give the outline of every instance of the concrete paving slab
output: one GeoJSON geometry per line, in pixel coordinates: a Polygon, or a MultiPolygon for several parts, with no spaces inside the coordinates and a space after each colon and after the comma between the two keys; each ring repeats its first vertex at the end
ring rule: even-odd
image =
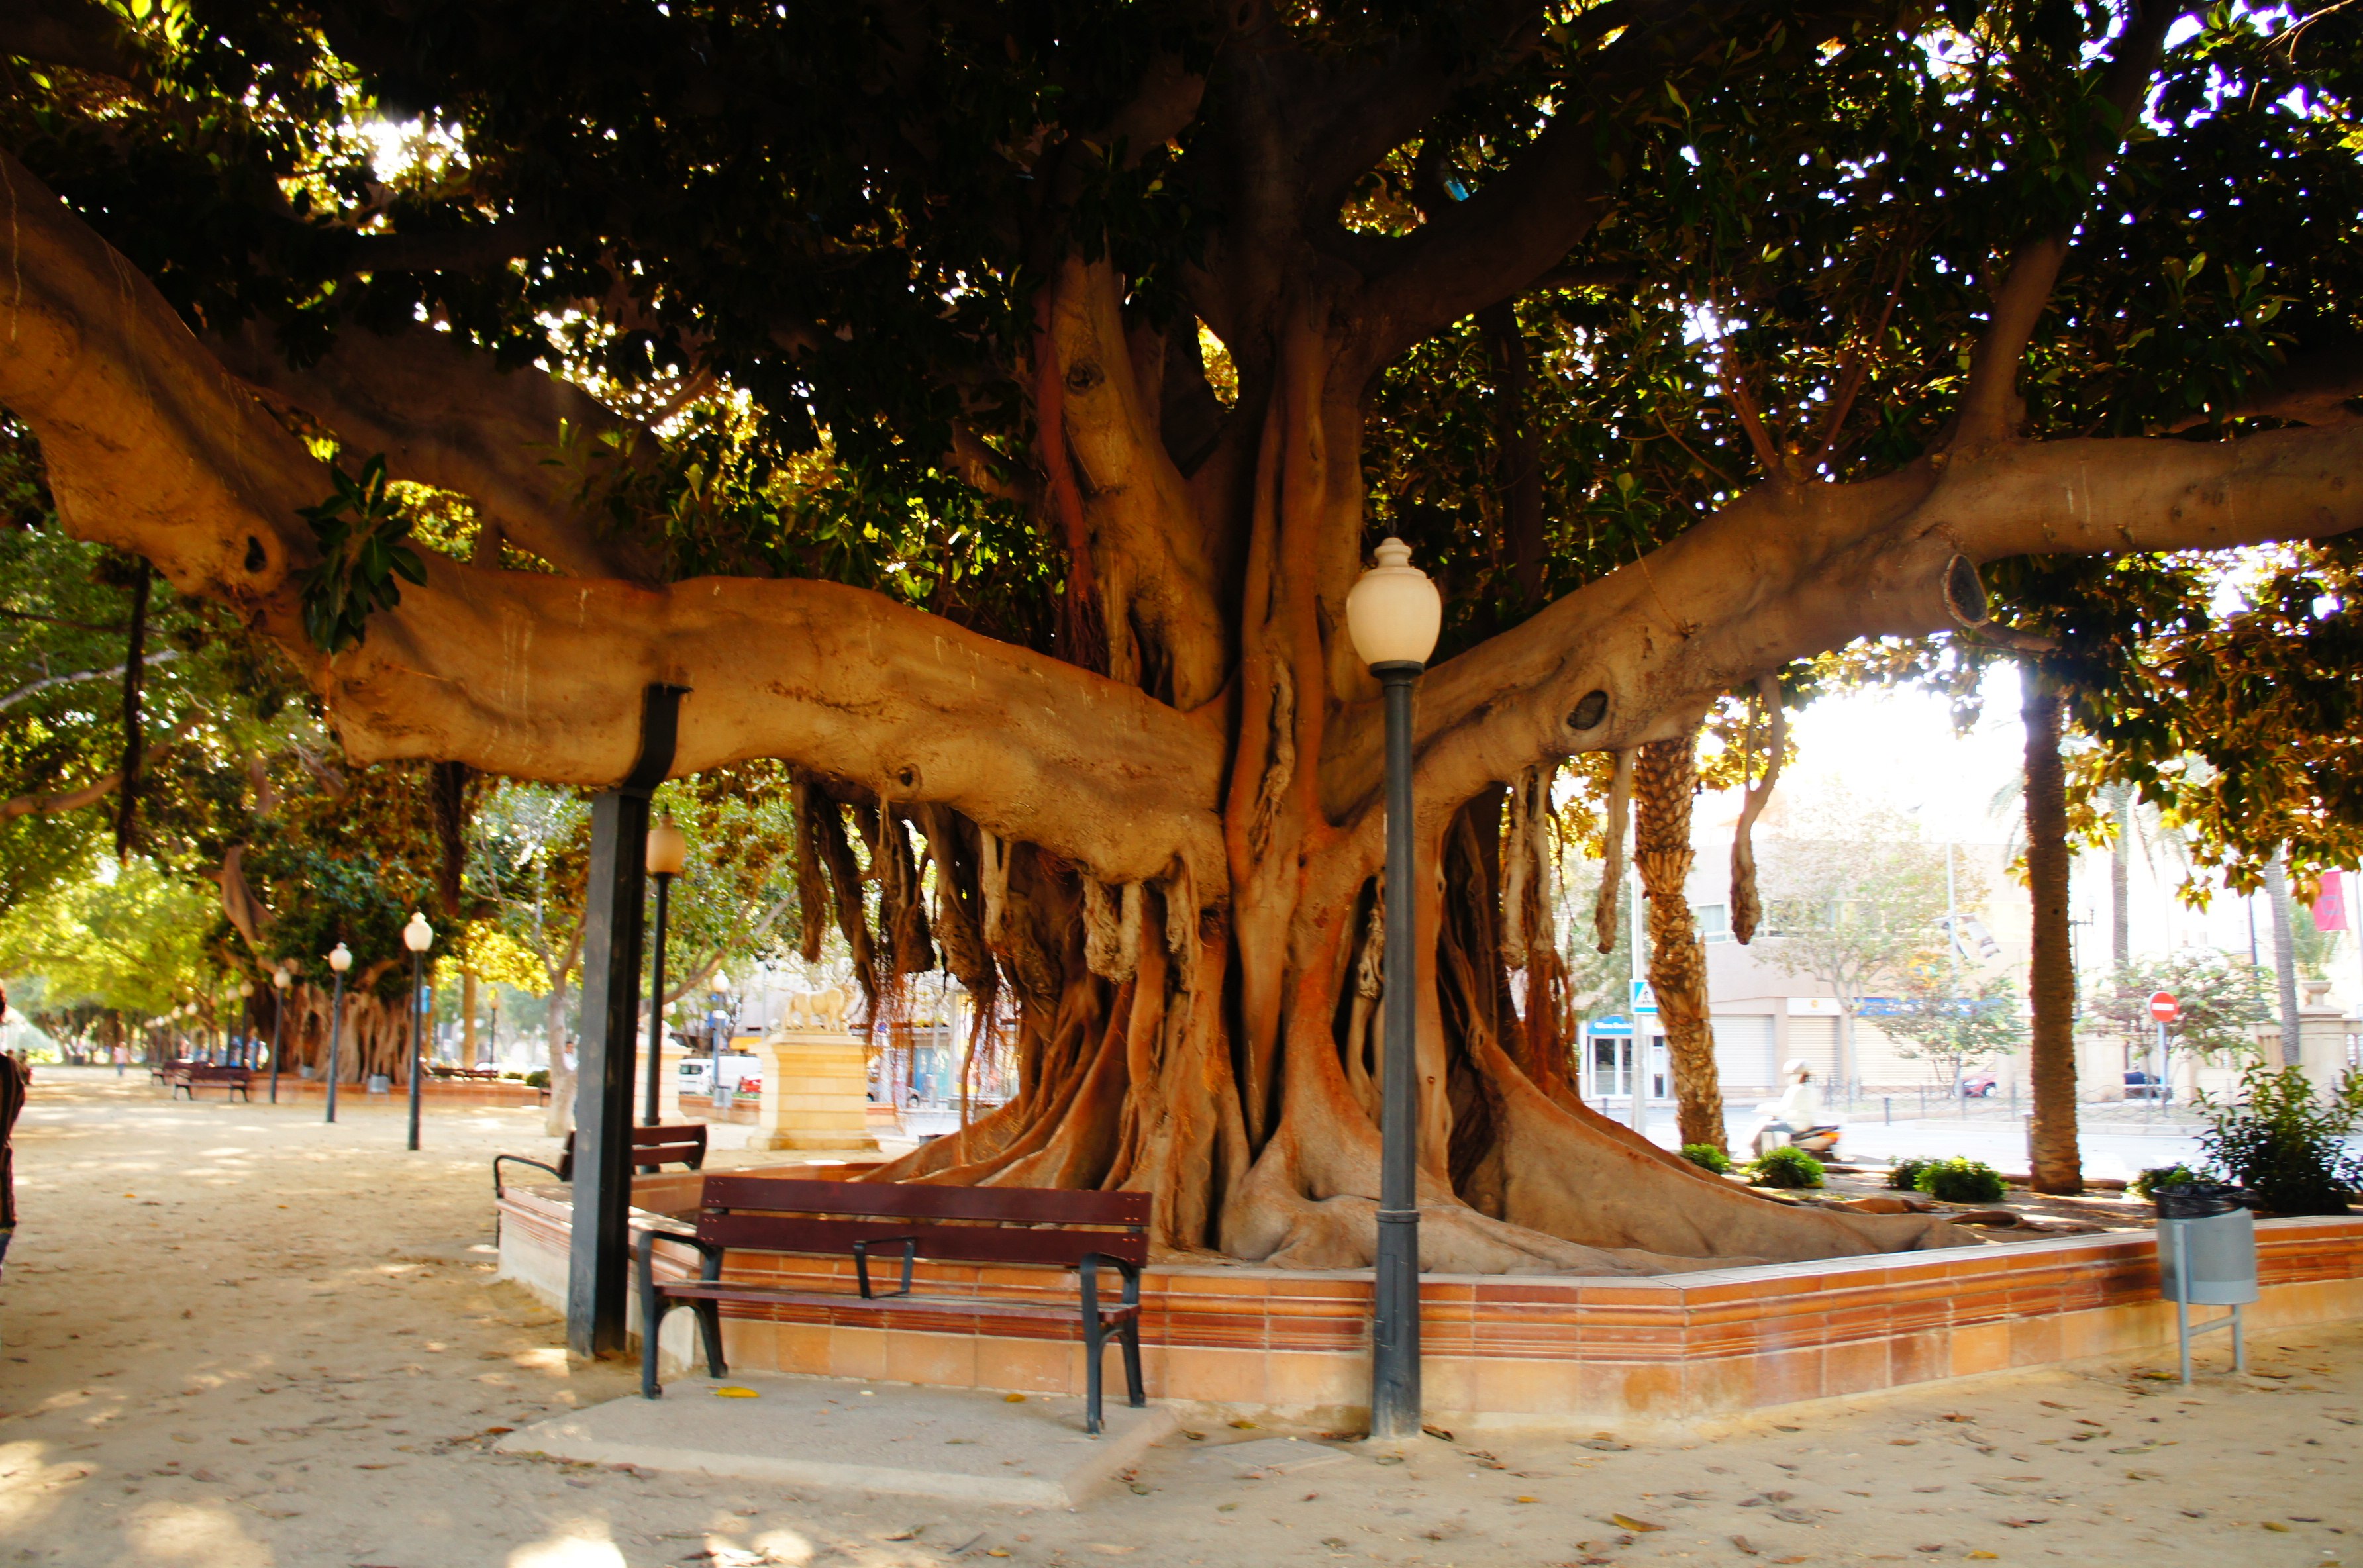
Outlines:
{"type": "Polygon", "coordinates": [[[1273,1438],[1226,1444],[1192,1452],[1191,1461],[1201,1467],[1218,1467],[1243,1479],[1260,1479],[1284,1476],[1308,1470],[1348,1462],[1354,1453],[1315,1441],[1293,1438],[1273,1438]]]}
{"type": "Polygon", "coordinates": [[[1072,1508],[1139,1462],[1151,1445],[1178,1430],[1177,1417],[1160,1406],[1132,1409],[1117,1395],[1105,1402],[1103,1435],[1086,1436],[1081,1398],[925,1387],[773,1375],[734,1375],[725,1379],[676,1377],[658,1401],[628,1397],[522,1428],[500,1439],[499,1451],[586,1463],[730,1476],[794,1487],[830,1487],[1006,1506],[1072,1508]],[[754,1398],[717,1394],[730,1388],[752,1391],[754,1398]]]}

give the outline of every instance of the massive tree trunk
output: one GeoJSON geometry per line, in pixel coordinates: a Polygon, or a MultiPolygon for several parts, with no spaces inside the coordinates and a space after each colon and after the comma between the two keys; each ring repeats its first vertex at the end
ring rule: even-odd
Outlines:
{"type": "MultiPolygon", "coordinates": [[[[889,1004],[902,977],[938,951],[966,983],[1015,999],[1018,1093],[957,1139],[937,1140],[882,1174],[889,1179],[1147,1189],[1159,1248],[1315,1268],[1370,1262],[1377,1191],[1375,1020],[1387,985],[1416,995],[1423,1260],[1432,1269],[1647,1271],[1951,1244],[1947,1224],[1789,1208],[1710,1177],[1587,1110],[1570,1088],[1553,939],[1538,915],[1549,777],[1573,752],[1686,744],[1708,707],[1769,671],[1867,635],[1920,635],[1953,623],[1962,573],[2011,554],[2213,547],[2335,533],[2363,523],[2363,425],[2277,431],[2233,442],[2019,441],[2007,415],[2015,369],[2065,248],[2036,246],[2011,269],[1954,434],[1919,460],[1860,483],[1819,483],[1786,464],[1664,547],[1442,662],[1422,679],[1415,741],[1420,866],[1412,909],[1382,910],[1380,690],[1351,652],[1341,611],[1364,555],[1363,410],[1376,377],[1410,347],[1482,309],[1517,382],[1516,315],[1491,309],[1538,285],[1608,205],[1609,178],[1588,127],[1557,123],[1496,182],[1399,239],[1330,244],[1342,195],[1400,137],[1366,146],[1319,113],[1262,120],[1243,91],[1202,138],[1237,162],[1242,196],[1184,287],[1237,364],[1237,401],[1185,444],[1166,369],[1196,361],[1187,315],[1170,341],[1126,314],[1127,282],[1108,256],[1046,255],[1029,366],[1036,473],[1012,486],[1066,551],[1062,657],[985,635],[866,591],[815,580],[738,578],[662,582],[574,504],[550,502],[538,458],[586,400],[530,369],[504,374],[431,329],[377,338],[355,327],[299,373],[242,339],[204,346],[131,265],[5,154],[11,268],[0,302],[0,402],[38,433],[65,527],[150,558],[180,591],[226,602],[298,659],[354,760],[424,757],[496,774],[605,787],[633,762],[643,685],[684,685],[676,771],[771,756],[797,766],[812,838],[799,878],[829,882],[863,980],[889,1004]],[[394,476],[465,491],[553,573],[438,555],[355,650],[325,656],[303,631],[301,576],[318,558],[302,511],[331,491],[328,471],[270,408],[388,456],[394,476]],[[1382,922],[1411,917],[1423,935],[1415,973],[1384,973],[1382,922]],[[932,929],[915,896],[931,862],[940,894],[932,929]]],[[[1503,473],[1527,497],[1532,411],[1505,407],[1503,473]]],[[[552,1127],[565,1117],[562,984],[551,998],[552,1127]]],[[[1688,925],[1669,847],[1656,901],[1688,925]]],[[[1175,130],[1164,120],[1107,142],[1160,146],[1175,130]]],[[[1514,497],[1522,553],[1536,514],[1514,497]]],[[[1194,114],[1195,89],[1158,99],[1194,114]]]]}
{"type": "Polygon", "coordinates": [[[2069,865],[2064,767],[2061,754],[2063,703],[2058,684],[2031,660],[2022,664],[2026,857],[2032,911],[2030,1074],[2034,1097],[2030,1135],[2031,1183],[2041,1193],[2074,1194],[2082,1190],[2078,1137],[2074,1036],[2075,988],[2069,914],[2069,865]]]}
{"type": "Polygon", "coordinates": [[[1704,949],[1697,935],[1685,888],[1692,866],[1692,806],[1697,785],[1695,753],[1697,730],[1641,746],[1636,767],[1636,861],[1648,902],[1650,954],[1649,977],[1665,1029],[1678,1106],[1679,1143],[1726,1149],[1722,1097],[1714,1055],[1704,949]]]}

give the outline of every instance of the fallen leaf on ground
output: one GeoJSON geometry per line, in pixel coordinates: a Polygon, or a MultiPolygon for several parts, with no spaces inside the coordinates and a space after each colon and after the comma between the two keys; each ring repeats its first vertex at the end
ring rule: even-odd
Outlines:
{"type": "Polygon", "coordinates": [[[1011,1393],[1004,1396],[1004,1402],[1013,1404],[1026,1402],[1026,1397],[1023,1394],[1015,1393],[1011,1393]]]}
{"type": "Polygon", "coordinates": [[[1754,1556],[1758,1554],[1758,1549],[1743,1535],[1735,1535],[1729,1538],[1733,1546],[1745,1555],[1754,1556]]]}
{"type": "Polygon", "coordinates": [[[753,1398],[760,1397],[759,1391],[737,1386],[723,1386],[716,1387],[713,1391],[716,1397],[730,1398],[753,1398]]]}
{"type": "Polygon", "coordinates": [[[1639,1520],[1621,1513],[1613,1513],[1608,1517],[1612,1522],[1623,1529],[1637,1532],[1651,1532],[1662,1530],[1665,1527],[1659,1524],[1639,1520]]]}
{"type": "Polygon", "coordinates": [[[2049,1523],[2047,1517],[2016,1518],[2006,1518],[2001,1522],[2011,1528],[2025,1528],[2049,1523]]]}
{"type": "Polygon", "coordinates": [[[2279,1521],[2268,1520],[2261,1522],[2264,1529],[2277,1532],[2287,1533],[2291,1531],[2291,1526],[2279,1521]]]}

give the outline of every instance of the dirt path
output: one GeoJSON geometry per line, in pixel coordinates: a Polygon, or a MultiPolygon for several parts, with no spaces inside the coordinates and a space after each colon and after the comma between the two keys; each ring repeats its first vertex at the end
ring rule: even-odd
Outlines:
{"type": "Polygon", "coordinates": [[[628,1389],[623,1368],[569,1369],[556,1317],[490,1275],[488,1160],[492,1152],[547,1149],[532,1113],[464,1110],[431,1118],[421,1154],[405,1153],[397,1108],[358,1105],[332,1130],[311,1109],[166,1102],[139,1078],[44,1070],[18,1134],[22,1227],[0,1300],[0,1562],[239,1568],[739,1568],[760,1562],[879,1567],[959,1563],[1179,1565],[1353,1561],[1459,1568],[1541,1564],[1982,1561],[2136,1566],[2363,1563],[2363,1326],[2258,1339],[2249,1379],[2213,1375],[2190,1394],[2124,1360],[1817,1407],[1716,1432],[1434,1439],[1393,1464],[1361,1452],[1291,1475],[1246,1481],[1216,1447],[1273,1433],[1220,1426],[1157,1452],[1133,1485],[1071,1515],[780,1492],[489,1454],[486,1434],[628,1389]]]}

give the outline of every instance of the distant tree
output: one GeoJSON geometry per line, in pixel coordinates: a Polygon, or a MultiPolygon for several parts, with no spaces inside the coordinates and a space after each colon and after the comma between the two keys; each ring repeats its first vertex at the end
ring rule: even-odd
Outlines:
{"type": "Polygon", "coordinates": [[[1977,976],[1957,962],[1941,960],[1914,966],[1907,971],[1895,1012],[1881,1017],[1881,1028],[1898,1042],[1899,1055],[1927,1062],[1938,1078],[1956,1087],[1971,1069],[2014,1051],[2025,1042],[2027,1031],[2019,1008],[2019,988],[2007,975],[1977,976]]]}
{"type": "Polygon", "coordinates": [[[1947,900],[1942,852],[1917,840],[1915,825],[1892,810],[1836,798],[1790,817],[1779,840],[1767,844],[1763,856],[1766,920],[1764,959],[1788,973],[1811,977],[1831,987],[1842,1021],[1836,1079],[1851,1083],[1858,1066],[1853,1029],[1865,998],[1939,959],[1947,900]]]}
{"type": "Polygon", "coordinates": [[[2160,990],[2173,995],[2178,1003],[2180,1017],[2169,1028],[2171,1046],[2210,1062],[2238,1061],[2257,1055],[2253,1027],[2272,1018],[2264,995],[2262,977],[2247,961],[2215,952],[2183,951],[2162,958],[2136,960],[2112,973],[2088,997],[2089,1014],[2113,1026],[2134,1045],[2154,1038],[2156,1026],[2149,1010],[2149,998],[2160,990]]]}

